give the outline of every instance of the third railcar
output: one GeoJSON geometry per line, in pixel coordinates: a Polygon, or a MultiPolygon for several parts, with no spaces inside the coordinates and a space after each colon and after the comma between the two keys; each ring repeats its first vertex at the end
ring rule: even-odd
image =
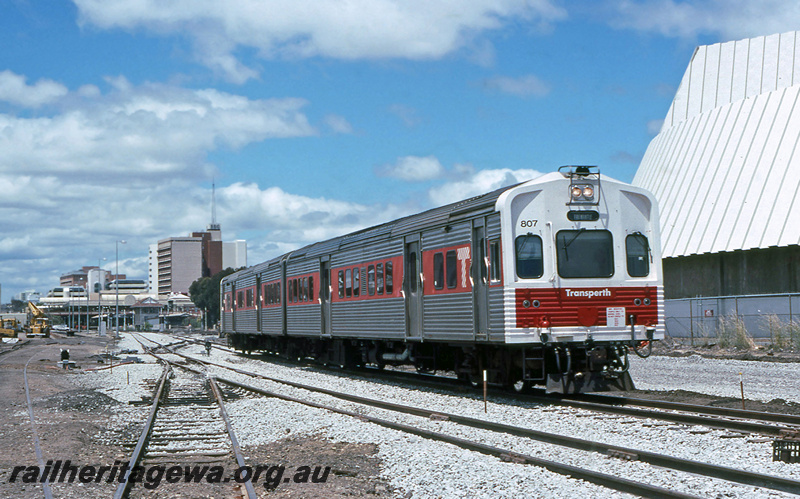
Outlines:
{"type": "Polygon", "coordinates": [[[310,356],[327,363],[350,365],[412,364],[420,371],[446,370],[476,382],[486,369],[490,382],[519,387],[540,384],[557,393],[632,388],[627,359],[628,350],[664,337],[663,295],[657,206],[651,193],[601,175],[595,167],[565,167],[554,173],[466,200],[308,246],[227,276],[221,283],[221,327],[233,347],[244,350],[263,350],[300,358],[310,356]]]}

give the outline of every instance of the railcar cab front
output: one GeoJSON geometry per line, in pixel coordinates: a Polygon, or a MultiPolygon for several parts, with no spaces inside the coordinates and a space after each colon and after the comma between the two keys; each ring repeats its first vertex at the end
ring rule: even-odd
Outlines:
{"type": "Polygon", "coordinates": [[[627,371],[627,351],[645,342],[663,338],[663,294],[657,209],[652,195],[641,189],[601,176],[598,167],[568,167],[508,190],[498,198],[497,209],[501,214],[503,245],[512,253],[504,262],[505,299],[507,315],[506,342],[541,352],[541,361],[528,360],[523,352],[519,374],[526,383],[542,383],[542,371],[549,390],[571,392],[633,387],[627,371]]]}

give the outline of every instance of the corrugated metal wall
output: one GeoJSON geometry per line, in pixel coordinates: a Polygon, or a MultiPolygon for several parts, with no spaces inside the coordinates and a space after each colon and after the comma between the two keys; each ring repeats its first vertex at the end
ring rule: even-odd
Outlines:
{"type": "Polygon", "coordinates": [[[800,58],[795,57],[800,41],[796,32],[698,48],[674,101],[661,132],[650,144],[632,183],[654,193],[660,204],[663,257],[670,257],[800,244],[800,224],[796,223],[800,210],[800,153],[796,150],[800,137],[800,58]]]}
{"type": "Polygon", "coordinates": [[[796,31],[698,47],[684,75],[677,93],[666,117],[664,128],[668,128],[697,115],[736,101],[800,84],[800,37],[796,31]]]}

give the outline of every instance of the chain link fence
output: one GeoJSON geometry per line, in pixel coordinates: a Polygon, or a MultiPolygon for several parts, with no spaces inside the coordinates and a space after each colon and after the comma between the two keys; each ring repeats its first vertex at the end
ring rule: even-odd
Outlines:
{"type": "Polygon", "coordinates": [[[764,295],[705,297],[665,300],[666,330],[668,337],[685,342],[698,345],[714,343],[724,347],[752,348],[755,344],[768,345],[783,349],[800,349],[800,294],[774,294],[764,295]]]}

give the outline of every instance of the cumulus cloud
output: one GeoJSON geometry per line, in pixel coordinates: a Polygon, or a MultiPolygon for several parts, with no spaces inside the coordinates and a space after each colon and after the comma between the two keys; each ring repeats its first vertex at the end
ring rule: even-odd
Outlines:
{"type": "Polygon", "coordinates": [[[800,3],[788,0],[719,0],[697,1],[653,0],[626,1],[612,3],[609,8],[614,12],[611,24],[619,28],[631,28],[642,31],[653,32],[672,37],[693,38],[701,34],[719,34],[724,41],[773,34],[797,29],[800,22],[800,3]]]}
{"type": "Polygon", "coordinates": [[[113,91],[105,95],[98,95],[88,104],[67,108],[52,116],[28,118],[0,113],[0,172],[23,171],[27,173],[57,173],[61,175],[82,175],[87,183],[108,182],[109,176],[134,177],[150,176],[150,182],[154,177],[194,172],[204,164],[204,154],[219,147],[240,148],[247,144],[273,138],[308,136],[317,133],[301,110],[309,103],[302,99],[278,99],[254,100],[209,89],[194,90],[151,84],[134,87],[124,80],[117,80],[113,91]]]}
{"type": "Polygon", "coordinates": [[[153,0],[122,0],[111,3],[101,0],[73,0],[77,6],[81,23],[105,29],[143,29],[163,35],[178,34],[188,36],[194,43],[196,58],[238,83],[256,77],[257,72],[236,58],[237,48],[253,48],[261,58],[302,58],[319,56],[347,60],[397,58],[418,60],[438,59],[466,47],[480,47],[480,53],[486,52],[486,41],[480,36],[510,23],[528,22],[534,29],[545,29],[550,23],[566,18],[566,12],[552,0],[352,0],[348,2],[333,0],[274,0],[267,4],[250,0],[219,2],[215,0],[176,0],[168,2],[153,0]]]}
{"type": "Polygon", "coordinates": [[[550,93],[550,87],[536,76],[532,75],[527,75],[518,78],[506,77],[500,76],[488,79],[483,82],[484,87],[491,90],[519,97],[542,97],[550,93]]]}
{"type": "Polygon", "coordinates": [[[130,242],[121,249],[120,271],[143,279],[147,274],[147,245],[163,238],[202,229],[210,220],[210,191],[197,186],[198,181],[207,181],[216,170],[205,157],[221,149],[236,149],[269,139],[312,136],[318,134],[303,112],[309,102],[293,98],[255,100],[211,89],[191,89],[155,84],[134,85],[120,77],[107,79],[111,89],[105,92],[94,86],[84,86],[73,94],[62,95],[55,110],[30,117],[25,113],[0,115],[0,190],[4,193],[0,205],[0,259],[17,263],[0,267],[0,281],[7,290],[36,287],[43,292],[57,284],[60,273],[96,263],[97,258],[113,256],[115,239],[126,239],[130,242]]]}
{"type": "MultiPolygon", "coordinates": [[[[497,169],[493,170],[485,170],[473,171],[460,180],[455,180],[429,190],[428,194],[431,201],[434,205],[442,205],[455,202],[482,194],[507,186],[533,179],[542,175],[539,171],[531,169],[521,169],[517,170],[505,169],[497,169]]],[[[470,170],[462,170],[462,173],[466,173],[470,170]]]]}
{"type": "Polygon", "coordinates": [[[26,77],[21,75],[16,74],[8,70],[0,72],[0,101],[4,101],[18,106],[36,108],[53,102],[64,96],[68,93],[67,87],[54,81],[46,79],[42,79],[31,85],[26,84],[26,77]]]}
{"type": "Polygon", "coordinates": [[[262,188],[256,184],[238,182],[217,191],[220,214],[228,223],[242,231],[253,230],[269,234],[266,240],[283,242],[284,247],[295,247],[341,235],[393,219],[408,214],[402,209],[392,205],[368,205],[332,199],[311,197],[289,193],[278,187],[262,188]]]}
{"type": "Polygon", "coordinates": [[[437,158],[433,156],[422,157],[416,156],[406,156],[398,159],[398,161],[394,164],[385,165],[376,169],[376,173],[381,176],[391,177],[413,182],[418,182],[430,180],[438,178],[444,174],[445,170],[437,158]]]}

